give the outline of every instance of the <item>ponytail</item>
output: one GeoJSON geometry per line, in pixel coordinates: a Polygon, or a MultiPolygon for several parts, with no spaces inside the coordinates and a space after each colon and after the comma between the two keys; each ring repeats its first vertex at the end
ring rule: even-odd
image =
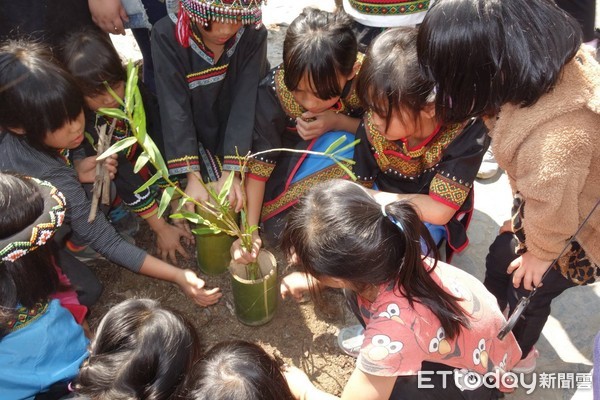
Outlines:
{"type": "Polygon", "coordinates": [[[435,270],[439,256],[438,250],[429,232],[410,203],[405,201],[397,201],[381,207],[382,211],[382,224],[393,225],[400,233],[403,238],[405,250],[403,259],[395,277],[395,281],[402,296],[406,297],[411,307],[417,302],[423,304],[433,312],[439,320],[447,335],[451,339],[457,335],[461,325],[468,328],[468,321],[463,309],[458,303],[459,298],[445,291],[432,279],[431,274],[435,270]],[[426,250],[426,255],[432,258],[433,264],[429,269],[423,268],[424,258],[422,254],[421,241],[425,242],[426,250]]]}
{"type": "Polygon", "coordinates": [[[294,255],[302,270],[316,278],[323,277],[339,278],[349,283],[354,291],[360,292],[370,286],[394,282],[395,289],[408,300],[411,306],[416,302],[423,304],[431,310],[440,321],[449,338],[453,338],[458,334],[461,325],[467,327],[468,323],[465,313],[458,303],[458,298],[444,291],[430,276],[437,264],[438,252],[432,238],[413,207],[407,201],[395,202],[382,207],[360,186],[352,182],[341,180],[331,180],[317,185],[302,198],[291,212],[282,239],[282,251],[289,258],[294,255]],[[426,242],[428,253],[436,260],[429,270],[423,265],[425,257],[421,253],[421,238],[426,242]]]}

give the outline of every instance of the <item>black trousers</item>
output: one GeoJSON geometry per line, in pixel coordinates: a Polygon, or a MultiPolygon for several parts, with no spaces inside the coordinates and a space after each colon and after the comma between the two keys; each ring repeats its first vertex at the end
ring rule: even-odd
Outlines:
{"type": "MultiPolygon", "coordinates": [[[[553,268],[543,280],[543,285],[539,287],[513,330],[516,339],[522,350],[522,357],[525,358],[539,338],[543,328],[551,312],[551,302],[565,290],[577,285],[570,280],[564,277],[558,269],[553,268]]],[[[496,296],[500,309],[503,310],[508,304],[512,313],[519,299],[530,293],[521,286],[516,290],[512,284],[512,276],[506,273],[510,263],[519,256],[515,253],[516,239],[512,233],[503,233],[498,236],[489,248],[489,252],[486,258],[486,272],[484,284],[489,291],[496,296]]]]}

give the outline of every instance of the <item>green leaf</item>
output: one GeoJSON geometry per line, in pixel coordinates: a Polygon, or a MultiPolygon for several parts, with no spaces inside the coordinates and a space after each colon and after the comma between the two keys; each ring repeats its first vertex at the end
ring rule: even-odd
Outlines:
{"type": "Polygon", "coordinates": [[[204,227],[200,228],[192,229],[192,233],[196,234],[197,235],[218,234],[221,233],[221,230],[217,228],[205,228],[204,227]]]}
{"type": "Polygon", "coordinates": [[[89,132],[85,131],[84,132],[84,136],[91,146],[92,146],[94,150],[98,150],[97,149],[94,143],[94,139],[92,135],[89,132]]]}
{"type": "Polygon", "coordinates": [[[250,235],[254,232],[260,228],[256,225],[251,225],[253,226],[249,226],[246,232],[246,233],[250,235]]]}
{"type": "Polygon", "coordinates": [[[147,132],[147,127],[146,114],[144,109],[143,102],[140,91],[137,86],[134,90],[134,103],[133,118],[135,126],[137,126],[136,132],[136,136],[140,143],[144,143],[146,138],[147,132]]]}
{"type": "Polygon", "coordinates": [[[175,189],[174,187],[169,187],[164,189],[161,197],[159,205],[158,214],[157,213],[158,218],[161,218],[166,209],[169,205],[175,189]]]}
{"type": "Polygon", "coordinates": [[[138,157],[135,164],[134,169],[134,173],[138,173],[148,162],[149,161],[149,157],[147,153],[146,152],[142,152],[138,157]]]}
{"type": "Polygon", "coordinates": [[[138,68],[134,67],[130,68],[128,66],[128,74],[126,86],[125,101],[125,108],[129,111],[133,111],[132,107],[134,100],[134,89],[137,88],[138,74],[138,68]]]}
{"type": "Polygon", "coordinates": [[[341,169],[345,171],[352,180],[355,181],[357,180],[356,176],[347,166],[340,162],[336,161],[336,163],[341,169]]]}
{"type": "Polygon", "coordinates": [[[178,213],[177,213],[170,215],[170,218],[175,219],[185,219],[195,224],[203,224],[205,220],[203,217],[195,213],[184,210],[182,210],[178,213]]]}
{"type": "Polygon", "coordinates": [[[332,159],[333,159],[336,161],[343,162],[347,164],[353,165],[356,164],[356,161],[349,159],[348,158],[334,155],[331,155],[332,159]]]}
{"type": "Polygon", "coordinates": [[[121,120],[127,120],[127,115],[121,110],[117,108],[99,108],[97,111],[99,114],[113,118],[117,118],[121,120]]]}
{"type": "Polygon", "coordinates": [[[162,174],[159,172],[156,173],[144,183],[144,184],[134,191],[135,194],[138,194],[144,191],[154,184],[156,181],[162,177],[162,174]]]}
{"type": "Polygon", "coordinates": [[[135,137],[127,137],[117,142],[107,149],[104,153],[97,157],[97,160],[102,160],[113,154],[117,153],[123,150],[128,148],[138,141],[135,137]]]}
{"type": "Polygon", "coordinates": [[[361,139],[357,139],[352,142],[335,151],[333,154],[336,155],[341,153],[347,150],[348,149],[353,147],[360,143],[361,139]]]}
{"type": "Polygon", "coordinates": [[[329,145],[325,151],[324,152],[325,154],[329,154],[335,150],[337,148],[343,143],[345,142],[346,138],[345,136],[340,136],[339,138],[329,145]]]}
{"type": "Polygon", "coordinates": [[[108,82],[105,81],[103,82],[106,88],[106,89],[117,102],[123,107],[124,107],[124,103],[122,98],[118,96],[118,95],[112,88],[108,83],[108,82]]]}
{"type": "MultiPolygon", "coordinates": [[[[223,203],[225,199],[228,195],[230,190],[231,190],[232,184],[235,176],[235,172],[231,171],[220,192],[218,196],[219,204],[223,204],[223,203]]],[[[225,171],[222,172],[225,173],[225,171]]]]}

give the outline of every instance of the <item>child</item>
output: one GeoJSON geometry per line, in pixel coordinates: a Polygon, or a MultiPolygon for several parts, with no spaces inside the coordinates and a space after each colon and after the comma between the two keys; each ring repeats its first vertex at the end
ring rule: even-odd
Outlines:
{"type": "MultiPolygon", "coordinates": [[[[260,84],[254,129],[253,152],[283,147],[293,149],[323,151],[335,140],[342,135],[347,136],[346,145],[352,141],[362,113],[354,88],[353,79],[359,71],[362,61],[362,54],[358,54],[356,40],[351,28],[351,20],[343,13],[332,13],[307,7],[291,24],[286,33],[283,51],[283,64],[271,70],[260,84]]],[[[259,159],[252,159],[249,165],[250,171],[247,182],[248,204],[248,221],[252,224],[259,224],[261,217],[261,207],[265,235],[269,241],[277,242],[282,229],[286,212],[311,185],[318,181],[346,176],[346,172],[324,157],[282,152],[277,154],[267,153],[259,159]]],[[[239,247],[239,242],[233,243],[233,258],[251,262],[260,246],[260,238],[255,235],[255,252],[249,254],[239,247]]],[[[353,149],[349,149],[344,156],[351,158],[353,149]]]]}
{"type": "Polygon", "coordinates": [[[379,191],[375,196],[384,203],[407,198],[415,206],[437,244],[447,238],[446,256],[449,261],[453,252],[462,250],[469,243],[465,233],[473,211],[473,182],[489,141],[484,124],[481,120],[469,119],[464,122],[453,124],[443,124],[434,110],[434,82],[426,78],[419,70],[415,44],[417,31],[411,28],[395,28],[382,33],[372,44],[358,79],[358,92],[362,102],[369,110],[357,133],[357,138],[362,140],[355,150],[355,172],[360,182],[379,191]]]}
{"type": "Polygon", "coordinates": [[[187,374],[199,357],[201,350],[199,340],[194,327],[179,312],[161,307],[158,302],[148,299],[130,299],[122,302],[111,308],[101,321],[95,336],[90,346],[90,355],[81,368],[74,387],[76,393],[92,399],[153,399],[158,400],[175,399],[187,374]]]}
{"type": "Polygon", "coordinates": [[[281,360],[276,360],[268,354],[257,344],[238,340],[236,341],[222,342],[215,345],[205,353],[201,359],[195,366],[190,378],[190,385],[186,399],[191,400],[223,400],[246,399],[277,400],[294,400],[283,374],[281,360]]]}
{"type": "MultiPolygon", "coordinates": [[[[344,389],[341,399],[419,399],[418,372],[423,370],[427,377],[439,377],[442,371],[454,371],[454,377],[443,384],[427,390],[429,399],[494,399],[495,391],[484,385],[478,388],[471,386],[472,379],[494,371],[500,376],[514,366],[521,354],[512,334],[502,340],[496,339],[504,319],[492,296],[477,279],[461,270],[433,259],[425,259],[421,254],[420,237],[436,252],[433,243],[415,210],[406,201],[379,205],[362,186],[349,181],[335,180],[316,185],[298,204],[290,214],[283,236],[282,248],[285,254],[296,261],[303,270],[284,277],[281,288],[283,296],[299,297],[310,288],[328,287],[343,288],[357,295],[359,317],[366,325],[364,339],[355,369],[344,389]],[[469,378],[459,386],[454,386],[460,376],[469,378]]],[[[293,393],[304,400],[326,398],[325,394],[310,385],[299,388],[297,379],[293,378],[289,383],[293,393]]]]}
{"type": "MultiPolygon", "coordinates": [[[[75,78],[83,92],[86,104],[90,112],[86,113],[86,131],[93,139],[96,146],[98,139],[96,127],[105,124],[109,127],[112,121],[96,113],[99,108],[119,108],[118,104],[106,88],[104,82],[107,82],[119,97],[124,98],[126,71],[116,50],[107,36],[96,30],[85,30],[70,35],[63,45],[62,56],[64,64],[75,78]]],[[[176,252],[187,258],[187,254],[180,242],[181,237],[191,241],[192,235],[183,229],[169,224],[165,219],[157,217],[158,206],[151,188],[139,193],[134,192],[145,183],[145,178],[140,174],[149,172],[145,169],[137,173],[134,172],[134,166],[141,150],[135,145],[119,153],[117,173],[114,180],[118,194],[125,205],[146,220],[156,235],[156,245],[158,254],[165,260],[169,257],[172,263],[176,263],[176,252]]],[[[147,119],[147,128],[152,137],[159,139],[159,149],[161,146],[160,122],[158,118],[158,109],[152,106],[152,100],[147,92],[142,90],[147,119]]],[[[112,144],[132,135],[129,125],[125,121],[117,120],[115,131],[112,137],[112,144]]],[[[94,150],[87,146],[89,155],[94,150]]]]}
{"type": "Polygon", "coordinates": [[[551,2],[543,0],[516,0],[508,2],[485,0],[441,0],[428,13],[419,32],[418,48],[421,65],[437,83],[436,108],[445,122],[451,123],[478,116],[484,117],[490,129],[493,150],[499,164],[507,173],[514,195],[512,226],[507,229],[516,232],[514,237],[509,233],[502,233],[491,246],[487,261],[486,285],[497,297],[502,309],[509,299],[511,312],[517,300],[539,284],[544,273],[548,274],[513,330],[526,358],[519,367],[522,372],[535,369],[535,344],[550,313],[551,300],[568,288],[597,281],[600,276],[600,213],[594,213],[553,269],[547,271],[551,263],[568,243],[579,226],[597,201],[600,187],[600,68],[592,55],[580,50],[581,36],[578,24],[551,2]]]}
{"type": "MultiPolygon", "coordinates": [[[[167,165],[171,174],[184,174],[187,178],[186,194],[199,201],[208,201],[208,194],[199,181],[216,182],[217,193],[231,173],[239,174],[239,155],[244,157],[251,147],[257,87],[260,80],[268,70],[268,62],[266,57],[267,31],[261,24],[261,0],[180,0],[178,18],[172,13],[155,24],[152,31],[152,49],[158,98],[161,115],[167,165]]],[[[242,208],[242,198],[239,177],[236,178],[228,199],[237,212],[242,208]]],[[[187,202],[186,207],[193,208],[193,204],[187,202]]]]}
{"type": "MultiPolygon", "coordinates": [[[[89,224],[87,220],[91,204],[78,180],[77,174],[69,165],[68,152],[81,144],[84,139],[83,95],[72,77],[56,63],[43,47],[26,42],[9,42],[0,49],[0,87],[4,88],[0,93],[0,169],[15,171],[51,181],[65,196],[70,205],[65,216],[73,231],[107,259],[136,272],[175,283],[189,296],[202,306],[215,303],[220,296],[219,289],[206,290],[203,282],[192,271],[179,269],[149,255],[144,251],[128,243],[118,234],[101,213],[89,224]]],[[[81,262],[70,265],[71,270],[65,270],[64,260],[60,260],[60,265],[77,289],[82,290],[76,278],[82,267],[87,268],[81,262]]]]}
{"type": "Polygon", "coordinates": [[[3,398],[17,399],[31,399],[40,392],[66,394],[68,381],[76,375],[81,364],[87,356],[87,340],[82,329],[67,310],[61,306],[58,300],[51,300],[50,296],[56,292],[60,284],[53,262],[52,247],[46,244],[62,224],[65,216],[65,200],[61,193],[47,182],[1,173],[0,178],[0,390],[3,398]]]}

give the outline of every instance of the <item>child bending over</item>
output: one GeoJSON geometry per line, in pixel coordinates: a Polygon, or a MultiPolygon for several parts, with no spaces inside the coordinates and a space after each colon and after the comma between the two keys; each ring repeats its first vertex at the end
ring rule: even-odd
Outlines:
{"type": "Polygon", "coordinates": [[[355,172],[360,182],[378,191],[375,195],[380,202],[390,202],[407,198],[417,209],[421,218],[426,224],[436,244],[447,238],[447,261],[451,258],[452,253],[464,249],[468,243],[466,232],[474,207],[473,183],[489,142],[486,128],[481,120],[473,118],[453,124],[443,123],[435,109],[435,84],[420,71],[416,50],[417,30],[412,28],[398,28],[388,30],[376,38],[369,50],[358,80],[358,93],[363,103],[369,110],[357,133],[357,138],[362,139],[355,151],[355,172]]]}
{"type": "MultiPolygon", "coordinates": [[[[50,181],[64,194],[69,204],[65,217],[72,230],[95,250],[114,263],[121,265],[134,272],[175,283],[198,304],[205,306],[215,303],[220,296],[218,288],[208,290],[204,288],[204,281],[198,278],[194,272],[177,268],[148,254],[143,250],[130,244],[120,236],[100,212],[90,224],[87,220],[91,204],[79,180],[76,172],[70,165],[69,152],[79,146],[84,139],[83,95],[73,77],[58,65],[43,47],[26,42],[10,42],[0,49],[0,87],[5,88],[0,93],[0,168],[26,174],[50,181]]],[[[70,270],[65,270],[61,259],[60,266],[78,290],[79,283],[73,278],[85,265],[72,257],[74,264],[70,270]]]]}
{"type": "MultiPolygon", "coordinates": [[[[512,333],[500,341],[497,336],[505,320],[493,297],[476,278],[450,265],[422,256],[420,239],[424,238],[430,252],[437,256],[437,251],[429,234],[411,205],[403,200],[380,205],[361,185],[345,180],[334,180],[317,185],[302,199],[290,214],[283,236],[282,249],[286,255],[297,262],[302,270],[283,277],[282,294],[299,298],[306,290],[327,287],[344,288],[359,320],[365,324],[364,338],[355,369],[343,390],[342,399],[380,400],[420,398],[418,371],[425,371],[434,388],[426,390],[430,399],[494,399],[501,384],[496,380],[496,387],[471,385],[475,377],[480,382],[484,374],[495,371],[500,377],[518,362],[521,352],[512,333]],[[455,376],[442,385],[440,371],[452,371],[455,376]]],[[[298,370],[287,379],[293,393],[302,400],[325,399],[333,397],[315,388],[298,370]]]]}

